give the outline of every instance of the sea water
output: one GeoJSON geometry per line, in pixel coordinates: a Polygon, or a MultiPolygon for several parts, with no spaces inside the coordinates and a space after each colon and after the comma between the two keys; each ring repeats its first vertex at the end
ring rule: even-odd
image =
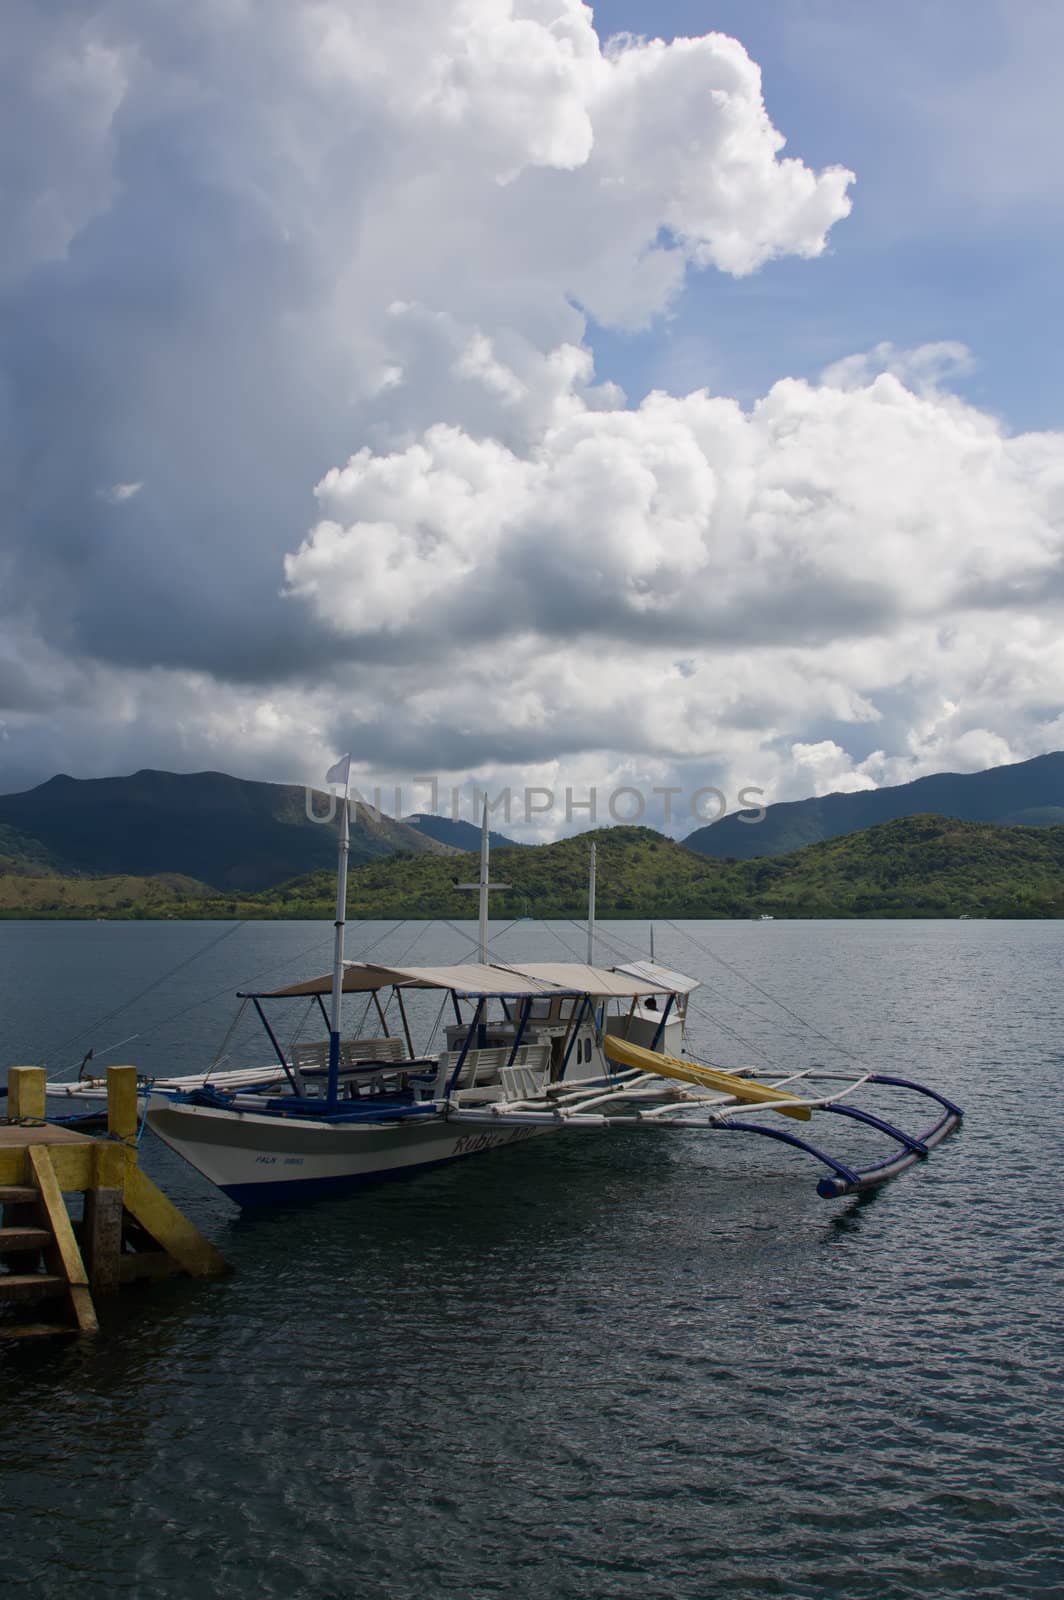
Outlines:
{"type": "MultiPolygon", "coordinates": [[[[689,1030],[698,1053],[726,1064],[855,1065],[921,1078],[965,1105],[965,1126],[922,1164],[866,1200],[820,1201],[813,1162],[776,1144],[725,1133],[560,1134],[339,1201],[243,1215],[147,1134],[143,1164],[222,1249],[236,1270],[227,1282],[141,1285],[104,1304],[101,1337],[0,1351],[0,1495],[4,1594],[418,1600],[422,1597],[894,1597],[1059,1595],[1064,1589],[1061,1150],[1064,1113],[1064,923],[775,921],[657,924],[657,959],[701,979],[689,1030]]],[[[236,988],[275,985],[329,968],[331,929],[319,924],[41,923],[0,923],[0,1038],[4,1060],[75,1070],[87,1048],[155,1074],[194,1070],[212,1058],[233,1015],[236,988]]],[[[463,932],[409,923],[352,927],[349,953],[411,963],[469,958],[463,932]]],[[[521,923],[497,935],[503,960],[584,958],[585,936],[575,925],[521,923]]],[[[647,954],[647,926],[604,925],[599,960],[647,954]]],[[[227,1065],[271,1058],[243,1021],[227,1043],[227,1065]]],[[[430,1029],[438,1000],[421,995],[416,1021],[430,1029]]],[[[816,1125],[831,1148],[847,1129],[816,1125]]],[[[932,1119],[910,1101],[910,1129],[932,1119]]]]}

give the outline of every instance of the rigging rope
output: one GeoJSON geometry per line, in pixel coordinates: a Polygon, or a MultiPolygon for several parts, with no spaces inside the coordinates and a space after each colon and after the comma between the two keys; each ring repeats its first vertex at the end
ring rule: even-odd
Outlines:
{"type": "Polygon", "coordinates": [[[246,925],[245,921],[229,926],[206,946],[183,960],[161,975],[130,999],[98,1018],[91,1024],[78,1030],[51,1050],[45,1058],[65,1050],[78,1039],[108,1022],[161,986],[165,982],[198,960],[246,925]]]}
{"type": "MultiPolygon", "coordinates": [[[[688,1001],[689,1009],[694,1010],[703,1018],[713,1023],[722,1031],[750,1050],[775,1070],[783,1070],[765,1050],[763,1046],[749,1039],[707,1007],[702,1001],[695,1001],[692,996],[688,1001]]],[[[600,926],[596,924],[595,934],[613,955],[624,961],[631,959],[613,941],[624,944],[641,959],[647,959],[639,947],[615,934],[607,935],[601,932],[600,926]]],[[[568,919],[580,932],[586,928],[586,923],[582,924],[575,919],[568,919]]],[[[572,954],[571,946],[562,938],[562,942],[572,954]]],[[[720,1065],[716,1061],[710,1065],[720,1065]]]]}
{"type": "Polygon", "coordinates": [[[859,1056],[835,1039],[824,1033],[741,971],[715,952],[701,943],[676,924],[666,919],[666,925],[689,940],[691,944],[736,976],[821,1040],[837,1050],[857,1065],[862,1064],[859,1056]]]}
{"type": "Polygon", "coordinates": [[[226,1056],[230,1041],[250,1001],[245,998],[242,1002],[223,1039],[218,1051],[208,1067],[205,1080],[209,1078],[215,1069],[226,1056]]]}
{"type": "Polygon", "coordinates": [[[445,993],[442,1000],[434,1023],[423,1052],[425,1056],[431,1055],[432,1047],[434,1042],[447,1005],[448,995],[445,993]]]}
{"type": "MultiPolygon", "coordinates": [[[[227,938],[247,925],[246,921],[230,926],[201,950],[188,957],[166,972],[129,1000],[75,1033],[48,1053],[44,1059],[45,1065],[48,1058],[118,1015],[220,944],[227,938]]],[[[95,1051],[96,1057],[100,1058],[136,1038],[151,1038],[171,1023],[182,1019],[193,1011],[218,999],[232,994],[234,987],[230,984],[177,1009],[152,1024],[147,1030],[130,1035],[107,1047],[95,1051]]],[[[288,954],[260,969],[240,983],[240,987],[247,988],[267,975],[288,967],[317,950],[331,947],[333,938],[329,936],[317,939],[294,954],[288,954]]],[[[360,950],[356,959],[362,959],[386,939],[402,928],[409,919],[401,919],[360,950]]],[[[60,1081],[80,1064],[76,1062],[59,1071],[54,1081],[60,1081]]],[[[424,930],[423,925],[413,943],[424,930]]]]}

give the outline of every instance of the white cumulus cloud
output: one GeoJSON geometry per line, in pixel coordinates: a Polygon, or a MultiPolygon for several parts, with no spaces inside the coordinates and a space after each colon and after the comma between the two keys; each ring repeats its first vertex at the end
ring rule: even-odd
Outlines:
{"type": "Polygon", "coordinates": [[[262,0],[258,6],[194,0],[175,8],[112,0],[47,10],[15,0],[0,108],[0,490],[0,621],[17,647],[0,652],[0,711],[8,731],[1,782],[150,762],[319,778],[323,748],[356,748],[365,778],[423,771],[557,782],[763,782],[779,793],[897,781],[937,765],[1014,758],[1060,741],[1062,449],[1054,435],[1016,437],[949,389],[971,357],[948,339],[906,353],[887,343],[835,365],[819,384],[782,377],[753,408],[705,391],[652,394],[636,407],[593,365],[588,324],[651,329],[675,307],[692,272],[747,275],[786,255],[814,260],[849,212],[852,175],[842,164],[814,170],[773,125],[756,64],[733,38],[601,40],[580,0],[262,0]]]}

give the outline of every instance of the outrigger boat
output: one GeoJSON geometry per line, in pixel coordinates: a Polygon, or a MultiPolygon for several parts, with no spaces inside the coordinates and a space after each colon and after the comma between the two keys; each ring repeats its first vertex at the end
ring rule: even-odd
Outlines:
{"type": "Polygon", "coordinates": [[[487,809],[484,814],[479,882],[480,918],[477,962],[437,967],[345,962],[347,797],[342,810],[333,971],[276,989],[243,994],[263,1023],[277,1058],[276,1065],[163,1080],[145,1086],[147,1124],[158,1136],[240,1206],[342,1193],[371,1181],[406,1175],[549,1133],[634,1128],[742,1132],[785,1143],[814,1157],[827,1169],[817,1193],[829,1199],[870,1190],[925,1158],[961,1122],[962,1110],[936,1091],[907,1079],[864,1071],[840,1073],[817,1066],[775,1075],[749,1068],[728,1072],[686,1054],[685,1026],[696,981],[649,960],[608,967],[595,965],[595,860],[592,846],[587,963],[507,963],[489,958],[487,907],[490,883],[487,809]],[[794,1129],[819,1114],[842,1116],[890,1139],[893,1153],[861,1169],[824,1151],[794,1129]],[[934,1123],[916,1136],[850,1101],[867,1084],[910,1091],[935,1103],[934,1123]],[[299,999],[316,1003],[329,1026],[329,1038],[282,1048],[265,1004],[299,999]],[[375,1010],[380,1032],[344,1039],[341,1024],[344,997],[358,995],[375,1010]],[[441,995],[442,1003],[426,1048],[419,1054],[412,1039],[411,1010],[420,1010],[426,990],[441,995]],[[452,1010],[442,1049],[430,1049],[447,1005],[452,1010]],[[393,1002],[401,1030],[391,1033],[387,1018],[393,1002]]]}

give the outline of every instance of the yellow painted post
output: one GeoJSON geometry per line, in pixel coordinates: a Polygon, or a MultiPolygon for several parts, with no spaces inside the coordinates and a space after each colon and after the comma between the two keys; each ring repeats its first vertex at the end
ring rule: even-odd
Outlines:
{"type": "Polygon", "coordinates": [[[124,1140],[135,1140],[138,1132],[137,1069],[133,1066],[110,1066],[107,1070],[108,1132],[114,1137],[124,1140]]]}
{"type": "Polygon", "coordinates": [[[10,1069],[8,1079],[8,1116],[13,1121],[35,1120],[44,1122],[46,1115],[46,1073],[44,1068],[31,1066],[15,1066],[10,1069]]]}
{"type": "Polygon", "coordinates": [[[35,1184],[41,1196],[54,1239],[58,1262],[68,1283],[70,1298],[79,1330],[84,1333],[98,1332],[97,1318],[88,1286],[88,1277],[47,1146],[32,1145],[28,1153],[35,1184]]]}
{"type": "Polygon", "coordinates": [[[165,1251],[191,1276],[208,1278],[224,1276],[231,1270],[226,1260],[141,1170],[130,1152],[128,1157],[125,1179],[125,1205],[127,1210],[165,1251]]]}

